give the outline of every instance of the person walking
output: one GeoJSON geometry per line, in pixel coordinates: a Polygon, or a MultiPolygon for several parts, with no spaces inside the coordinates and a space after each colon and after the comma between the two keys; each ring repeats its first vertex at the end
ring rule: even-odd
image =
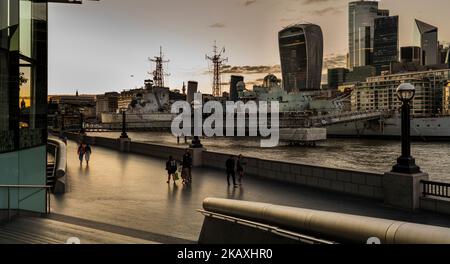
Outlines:
{"type": "Polygon", "coordinates": [[[81,167],[82,165],[85,153],[85,149],[84,145],[85,146],[83,142],[81,143],[80,143],[78,147],[77,152],[79,158],[80,164],[81,167]]]}
{"type": "Polygon", "coordinates": [[[183,177],[182,175],[183,180],[183,184],[191,183],[192,181],[192,157],[188,149],[185,153],[183,156],[182,165],[182,171],[183,177]]]}
{"type": "Polygon", "coordinates": [[[230,177],[232,177],[233,181],[234,187],[238,187],[237,186],[235,178],[235,160],[233,156],[230,156],[226,161],[226,168],[227,178],[228,186],[230,186],[230,177]]]}
{"type": "Polygon", "coordinates": [[[236,167],[237,169],[237,173],[239,177],[239,185],[242,185],[242,180],[244,176],[244,169],[245,163],[244,159],[242,155],[239,155],[238,158],[236,167]]]}
{"type": "Polygon", "coordinates": [[[92,149],[90,145],[89,144],[85,144],[85,159],[88,167],[89,165],[89,163],[92,152],[92,149]]]}
{"type": "Polygon", "coordinates": [[[169,185],[172,175],[174,183],[176,182],[175,175],[175,174],[177,170],[177,164],[176,159],[175,161],[171,155],[166,163],[166,169],[168,173],[168,180],[167,182],[169,185]]]}

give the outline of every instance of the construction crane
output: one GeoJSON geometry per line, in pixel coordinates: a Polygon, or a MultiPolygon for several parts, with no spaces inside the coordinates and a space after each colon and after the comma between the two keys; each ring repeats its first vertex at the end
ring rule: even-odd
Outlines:
{"type": "Polygon", "coordinates": [[[221,82],[221,70],[224,62],[228,62],[228,58],[224,58],[222,57],[225,52],[225,47],[220,50],[220,53],[215,41],[213,48],[213,52],[212,56],[206,55],[206,60],[210,61],[212,62],[213,70],[213,90],[212,95],[215,97],[221,97],[222,95],[221,82]]]}
{"type": "Polygon", "coordinates": [[[171,74],[167,74],[164,69],[164,64],[171,62],[168,60],[164,60],[164,56],[162,51],[162,47],[160,47],[160,52],[159,56],[155,56],[154,58],[149,58],[149,62],[154,62],[156,65],[155,70],[151,72],[147,72],[153,76],[154,85],[157,87],[165,87],[165,77],[171,76],[169,75],[171,74]]]}

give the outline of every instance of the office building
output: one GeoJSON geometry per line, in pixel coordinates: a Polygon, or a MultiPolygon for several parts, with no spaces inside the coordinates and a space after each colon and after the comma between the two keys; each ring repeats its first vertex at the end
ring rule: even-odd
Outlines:
{"type": "Polygon", "coordinates": [[[375,66],[377,70],[377,74],[390,73],[391,63],[399,61],[399,16],[387,16],[385,17],[379,17],[374,20],[374,41],[373,62],[373,66],[375,66]]]}
{"type": "Polygon", "coordinates": [[[438,28],[426,23],[419,20],[415,20],[416,25],[414,32],[414,41],[415,46],[420,46],[422,50],[422,61],[423,65],[432,65],[439,64],[439,51],[438,32],[438,28]]]}
{"type": "Polygon", "coordinates": [[[375,19],[381,17],[389,16],[389,10],[382,10],[378,9],[378,1],[355,1],[349,3],[349,68],[352,69],[355,67],[370,65],[372,64],[374,43],[374,27],[375,19]]]}
{"type": "Polygon", "coordinates": [[[289,93],[296,93],[303,91],[320,90],[321,82],[323,59],[323,35],[320,27],[313,24],[298,24],[285,28],[279,32],[279,43],[283,84],[285,91],[289,93]]]}
{"type": "Polygon", "coordinates": [[[348,73],[349,73],[349,70],[345,68],[334,68],[332,69],[328,69],[328,89],[330,89],[337,90],[339,86],[340,86],[346,82],[346,78],[348,73]]]}
{"type": "Polygon", "coordinates": [[[412,103],[412,115],[419,117],[425,117],[439,114],[444,109],[448,109],[449,105],[445,106],[446,100],[446,87],[450,79],[450,70],[447,69],[443,70],[435,70],[420,72],[414,72],[373,77],[368,78],[366,82],[356,83],[352,93],[351,101],[352,103],[352,111],[363,111],[386,110],[400,109],[402,103],[398,98],[396,91],[398,86],[404,82],[413,84],[416,89],[416,95],[412,103]]]}
{"type": "Polygon", "coordinates": [[[420,47],[416,46],[409,46],[407,47],[401,47],[401,60],[399,60],[403,63],[415,63],[419,65],[422,65],[422,51],[420,47]]]}
{"type": "Polygon", "coordinates": [[[354,67],[351,71],[347,73],[346,78],[346,82],[348,83],[365,82],[367,78],[372,77],[377,75],[377,71],[375,67],[369,65],[367,66],[354,67]]]}

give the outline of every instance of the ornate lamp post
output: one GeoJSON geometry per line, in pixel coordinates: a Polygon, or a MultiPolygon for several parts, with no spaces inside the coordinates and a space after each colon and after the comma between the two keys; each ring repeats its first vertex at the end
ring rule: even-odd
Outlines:
{"type": "Polygon", "coordinates": [[[397,95],[401,102],[402,100],[402,112],[401,116],[402,120],[402,156],[398,158],[397,163],[393,168],[392,172],[398,173],[411,174],[416,174],[421,172],[420,168],[415,164],[415,159],[411,155],[411,140],[410,135],[411,127],[410,123],[411,119],[411,114],[410,116],[411,108],[410,103],[413,99],[415,95],[415,88],[412,84],[406,83],[402,83],[397,89],[397,95]]]}
{"type": "Polygon", "coordinates": [[[129,137],[126,131],[126,113],[127,109],[126,108],[122,108],[121,110],[122,114],[122,133],[120,137],[122,139],[128,139],[129,137]]]}

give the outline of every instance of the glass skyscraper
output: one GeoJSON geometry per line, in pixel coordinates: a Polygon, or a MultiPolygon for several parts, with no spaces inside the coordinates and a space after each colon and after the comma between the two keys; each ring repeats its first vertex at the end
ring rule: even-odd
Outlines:
{"type": "Polygon", "coordinates": [[[399,62],[399,16],[389,16],[387,17],[382,17],[374,19],[374,42],[373,61],[373,65],[376,67],[378,75],[379,73],[390,71],[390,67],[392,62],[399,62]]]}
{"type": "Polygon", "coordinates": [[[439,51],[438,32],[438,28],[426,23],[419,20],[415,20],[416,25],[414,33],[414,37],[415,45],[422,47],[422,61],[424,65],[432,65],[439,64],[439,51]]]}
{"type": "Polygon", "coordinates": [[[313,24],[298,24],[286,28],[279,32],[279,43],[281,63],[283,83],[284,90],[289,93],[296,93],[307,90],[320,90],[322,73],[323,57],[323,35],[320,27],[313,24]]]}
{"type": "Polygon", "coordinates": [[[350,69],[361,66],[372,65],[372,56],[374,45],[374,23],[376,18],[390,15],[388,10],[382,10],[378,9],[378,1],[355,1],[349,3],[349,65],[350,69]]]}

